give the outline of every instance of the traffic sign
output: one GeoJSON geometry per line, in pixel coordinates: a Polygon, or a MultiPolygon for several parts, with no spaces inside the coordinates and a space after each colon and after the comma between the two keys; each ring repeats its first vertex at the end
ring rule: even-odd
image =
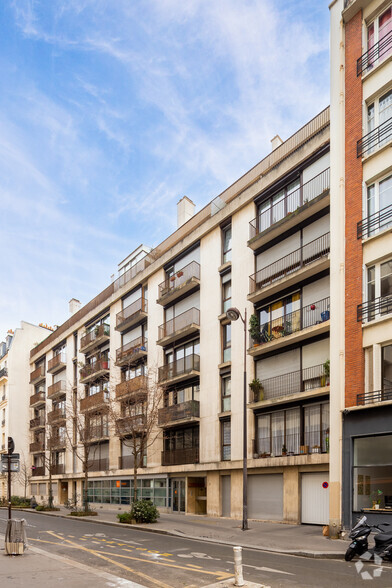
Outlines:
{"type": "MultiPolygon", "coordinates": [[[[10,462],[10,471],[13,472],[19,472],[20,470],[20,464],[19,460],[15,460],[10,462]]],[[[7,472],[8,470],[8,459],[7,462],[3,461],[2,462],[2,470],[3,472],[7,472]]]]}
{"type": "Polygon", "coordinates": [[[11,454],[1,454],[1,457],[2,461],[8,461],[8,458],[15,461],[20,459],[20,454],[18,453],[15,453],[11,454]]]}

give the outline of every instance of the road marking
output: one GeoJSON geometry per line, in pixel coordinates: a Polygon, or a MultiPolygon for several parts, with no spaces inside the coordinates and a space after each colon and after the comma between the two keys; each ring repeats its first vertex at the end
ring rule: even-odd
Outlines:
{"type": "MultiPolygon", "coordinates": [[[[270,572],[283,574],[290,575],[295,575],[294,573],[290,573],[282,570],[279,570],[267,567],[259,567],[247,564],[243,564],[243,567],[246,567],[254,569],[260,571],[265,571],[270,572]]],[[[226,563],[233,565],[234,565],[234,562],[227,561],[226,563]]]]}
{"type": "Polygon", "coordinates": [[[196,568],[198,569],[202,569],[201,566],[198,566],[194,564],[188,564],[188,567],[196,568]]]}
{"type": "Polygon", "coordinates": [[[69,535],[67,536],[70,538],[75,538],[75,536],[69,535]]]}

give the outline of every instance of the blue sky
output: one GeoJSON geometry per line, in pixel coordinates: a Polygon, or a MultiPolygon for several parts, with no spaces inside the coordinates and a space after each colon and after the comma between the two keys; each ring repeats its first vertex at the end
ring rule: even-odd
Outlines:
{"type": "Polygon", "coordinates": [[[74,296],[84,304],[108,285],[118,263],[142,242],[154,247],[176,228],[176,202],[185,194],[193,200],[198,210],[270,152],[270,140],[277,132],[284,140],[329,104],[329,18],[326,0],[4,0],[0,4],[0,233],[2,244],[2,287],[0,291],[0,339],[21,320],[59,324],[68,318],[68,300],[74,296]]]}

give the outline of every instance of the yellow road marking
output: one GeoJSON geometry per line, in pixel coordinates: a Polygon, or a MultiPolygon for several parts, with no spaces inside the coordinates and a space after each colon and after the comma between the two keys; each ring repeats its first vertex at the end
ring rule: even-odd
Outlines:
{"type": "Polygon", "coordinates": [[[75,538],[75,536],[69,535],[67,536],[70,538],[75,538]]]}
{"type": "Polygon", "coordinates": [[[194,564],[188,564],[188,567],[196,568],[198,569],[202,569],[201,566],[198,566],[194,564]]]}

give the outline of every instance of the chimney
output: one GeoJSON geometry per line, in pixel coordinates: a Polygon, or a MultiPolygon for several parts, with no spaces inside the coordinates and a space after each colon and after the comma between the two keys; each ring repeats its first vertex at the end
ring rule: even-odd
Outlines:
{"type": "Polygon", "coordinates": [[[283,144],[283,140],[281,139],[279,135],[277,135],[271,139],[271,143],[272,151],[273,151],[281,145],[283,144]]]}
{"type": "Polygon", "coordinates": [[[179,228],[189,220],[194,214],[195,208],[195,204],[185,195],[177,204],[177,228],[179,228]]]}
{"type": "Polygon", "coordinates": [[[72,298],[69,302],[69,311],[71,316],[73,315],[80,309],[81,305],[80,301],[74,298],[72,298]]]}

